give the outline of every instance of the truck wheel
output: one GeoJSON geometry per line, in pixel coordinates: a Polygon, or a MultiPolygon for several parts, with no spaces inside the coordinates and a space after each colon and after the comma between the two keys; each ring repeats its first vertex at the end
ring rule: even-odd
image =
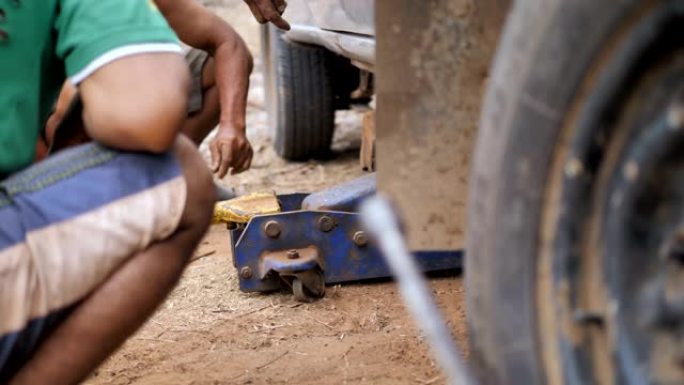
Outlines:
{"type": "Polygon", "coordinates": [[[516,2],[509,16],[487,91],[471,179],[466,268],[469,321],[473,356],[486,380],[498,384],[647,384],[684,383],[684,187],[684,1],[632,0],[609,2],[589,0],[532,0],[516,2]]]}
{"type": "Polygon", "coordinates": [[[271,26],[262,26],[262,55],[264,62],[265,90],[269,124],[274,133],[274,146],[277,153],[282,157],[289,160],[306,160],[312,158],[323,158],[329,155],[335,124],[335,109],[348,108],[350,95],[359,81],[358,69],[352,66],[349,61],[321,47],[296,43],[284,39],[282,32],[271,26]]]}

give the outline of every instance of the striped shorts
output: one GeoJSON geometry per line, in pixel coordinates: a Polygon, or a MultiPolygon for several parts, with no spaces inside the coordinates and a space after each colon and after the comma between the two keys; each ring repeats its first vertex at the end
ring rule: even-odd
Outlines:
{"type": "Polygon", "coordinates": [[[69,313],[76,306],[129,258],[156,241],[167,238],[177,229],[183,211],[187,192],[179,164],[173,154],[122,153],[91,143],[60,152],[40,163],[0,181],[0,383],[5,383],[30,357],[40,344],[69,313]]]}

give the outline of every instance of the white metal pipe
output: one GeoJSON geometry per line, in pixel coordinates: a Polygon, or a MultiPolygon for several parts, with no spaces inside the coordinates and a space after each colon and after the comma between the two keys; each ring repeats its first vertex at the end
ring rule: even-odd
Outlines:
{"type": "Polygon", "coordinates": [[[400,292],[415,321],[424,334],[437,361],[442,368],[450,385],[475,385],[474,379],[470,374],[463,358],[451,337],[450,331],[446,326],[437,307],[434,302],[424,278],[413,257],[406,246],[395,215],[390,204],[384,199],[376,196],[365,201],[361,207],[361,215],[364,225],[381,250],[398,284],[400,292]]]}

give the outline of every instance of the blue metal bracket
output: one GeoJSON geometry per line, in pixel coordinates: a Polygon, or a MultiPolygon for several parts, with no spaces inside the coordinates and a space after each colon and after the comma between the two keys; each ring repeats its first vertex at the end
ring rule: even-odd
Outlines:
{"type": "MultiPolygon", "coordinates": [[[[297,289],[301,290],[301,280],[310,293],[320,292],[312,282],[320,282],[320,285],[389,277],[391,273],[382,256],[371,240],[367,238],[360,225],[358,213],[350,212],[363,197],[374,194],[375,179],[367,177],[349,184],[346,195],[344,185],[330,190],[328,197],[324,191],[314,194],[291,194],[278,196],[283,213],[255,216],[243,227],[231,230],[231,244],[233,251],[234,265],[239,273],[239,285],[241,290],[247,292],[261,292],[274,290],[290,286],[297,293],[297,289]],[[311,270],[317,272],[323,279],[310,275],[311,270]]],[[[415,253],[416,260],[425,272],[456,269],[462,266],[462,251],[458,250],[443,251],[427,251],[415,253]]]]}
{"type": "MultiPolygon", "coordinates": [[[[379,251],[370,241],[364,245],[355,243],[354,238],[361,231],[357,213],[321,211],[295,211],[271,215],[265,215],[252,218],[244,230],[232,230],[234,262],[240,276],[240,290],[247,292],[258,292],[275,290],[284,286],[280,274],[287,272],[296,272],[318,267],[323,271],[326,284],[330,284],[386,277],[391,277],[390,271],[379,251]],[[266,224],[277,222],[280,228],[280,234],[275,238],[269,237],[264,230],[266,224]],[[329,217],[334,223],[333,228],[328,231],[321,230],[319,223],[329,217]],[[300,257],[296,259],[285,259],[277,255],[296,249],[300,257]],[[301,250],[316,250],[315,257],[304,257],[307,253],[301,250]]],[[[416,259],[425,272],[455,269],[462,267],[462,250],[453,251],[427,251],[415,253],[416,259]]]]}

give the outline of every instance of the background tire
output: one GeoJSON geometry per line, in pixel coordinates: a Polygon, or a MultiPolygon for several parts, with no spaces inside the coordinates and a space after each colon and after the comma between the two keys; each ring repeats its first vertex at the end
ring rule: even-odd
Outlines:
{"type": "Polygon", "coordinates": [[[352,66],[349,61],[321,47],[296,43],[284,39],[282,32],[271,26],[262,26],[262,56],[264,61],[265,89],[269,124],[274,134],[274,146],[277,154],[288,160],[306,160],[312,158],[324,158],[329,156],[335,124],[335,110],[348,108],[350,92],[357,87],[359,80],[358,69],[352,66]]]}
{"type": "MultiPolygon", "coordinates": [[[[605,112],[599,107],[618,97],[630,84],[625,72],[604,70],[616,60],[617,52],[628,51],[636,43],[627,38],[634,27],[664,7],[682,2],[628,0],[616,2],[599,2],[592,0],[529,0],[516,2],[509,16],[496,58],[483,110],[470,185],[466,270],[466,288],[473,357],[487,382],[499,384],[571,384],[596,383],[597,369],[586,362],[569,361],[556,349],[545,347],[549,340],[556,340],[556,347],[569,341],[545,329],[542,313],[549,312],[574,322],[568,314],[557,315],[562,306],[540,300],[545,295],[540,283],[547,271],[540,268],[544,240],[551,244],[543,227],[549,194],[562,186],[564,171],[556,166],[565,159],[567,147],[581,121],[573,119],[583,112],[589,117],[605,112]],[[610,89],[605,85],[612,81],[625,89],[610,89]],[[590,378],[572,377],[571,373],[582,373],[590,378]]],[[[558,272],[578,266],[554,265],[558,272]]],[[[578,341],[566,345],[577,350],[578,341]]],[[[618,375],[616,383],[628,383],[618,375]]],[[[564,207],[565,211],[580,210],[575,207],[564,207]]],[[[624,61],[625,68],[631,61],[624,61]]]]}

